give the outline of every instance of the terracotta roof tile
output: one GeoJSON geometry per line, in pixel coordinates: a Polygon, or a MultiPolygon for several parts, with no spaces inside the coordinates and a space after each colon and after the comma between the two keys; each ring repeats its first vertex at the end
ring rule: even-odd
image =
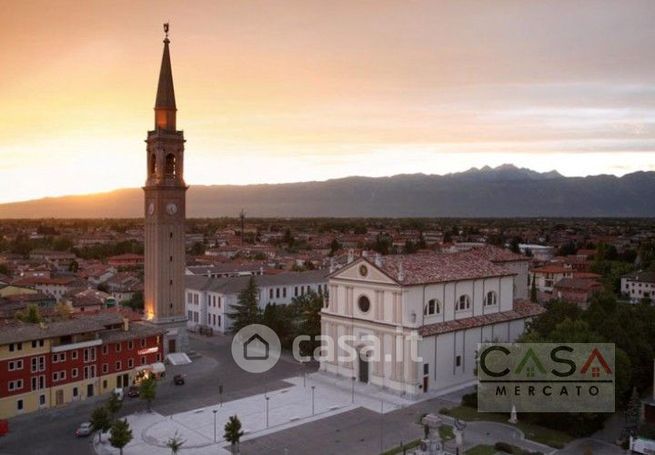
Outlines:
{"type": "Polygon", "coordinates": [[[480,256],[476,250],[459,253],[452,253],[409,255],[392,255],[383,257],[380,268],[392,278],[403,285],[412,285],[463,280],[490,277],[515,275],[516,274],[480,256]]]}
{"type": "Polygon", "coordinates": [[[424,337],[437,335],[462,330],[480,327],[492,324],[533,317],[545,312],[545,309],[539,305],[526,301],[518,300],[514,302],[513,309],[509,311],[493,313],[461,319],[431,324],[419,328],[419,334],[424,337]]]}

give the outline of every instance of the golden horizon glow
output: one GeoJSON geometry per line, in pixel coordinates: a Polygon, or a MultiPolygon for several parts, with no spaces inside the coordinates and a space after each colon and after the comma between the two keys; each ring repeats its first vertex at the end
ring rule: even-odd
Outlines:
{"type": "Polygon", "coordinates": [[[539,171],[557,170],[567,176],[607,173],[618,175],[655,168],[655,59],[648,58],[655,43],[655,7],[649,1],[597,2],[593,8],[560,0],[542,4],[518,1],[388,1],[305,0],[199,1],[191,5],[171,1],[117,2],[101,1],[85,3],[69,0],[53,4],[45,1],[17,2],[6,6],[0,16],[0,100],[0,203],[71,194],[86,194],[144,185],[146,164],[144,138],[153,124],[153,109],[162,45],[161,22],[171,21],[171,52],[178,110],[178,127],[186,132],[185,179],[189,185],[272,183],[331,179],[353,175],[380,176],[417,172],[441,174],[508,162],[539,171]]]}

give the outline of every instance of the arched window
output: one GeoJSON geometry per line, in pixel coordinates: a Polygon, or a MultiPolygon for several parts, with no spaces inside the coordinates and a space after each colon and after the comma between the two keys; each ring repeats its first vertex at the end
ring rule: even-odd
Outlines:
{"type": "Polygon", "coordinates": [[[464,294],[459,297],[458,302],[458,310],[465,310],[470,309],[470,302],[471,304],[470,298],[468,295],[464,294]]]}
{"type": "Polygon", "coordinates": [[[433,315],[441,313],[440,312],[440,302],[436,299],[432,299],[427,302],[427,303],[424,308],[424,315],[429,316],[433,315]]]}
{"type": "Polygon", "coordinates": [[[495,291],[490,291],[486,293],[484,300],[484,304],[485,306],[489,306],[496,305],[497,303],[497,295],[495,291]]]}
{"type": "Polygon", "coordinates": [[[154,153],[150,155],[149,162],[149,175],[154,175],[156,171],[156,156],[154,153]]]}
{"type": "Polygon", "coordinates": [[[166,156],[165,167],[165,172],[167,176],[172,176],[172,177],[176,176],[176,158],[174,154],[169,154],[166,156]]]}

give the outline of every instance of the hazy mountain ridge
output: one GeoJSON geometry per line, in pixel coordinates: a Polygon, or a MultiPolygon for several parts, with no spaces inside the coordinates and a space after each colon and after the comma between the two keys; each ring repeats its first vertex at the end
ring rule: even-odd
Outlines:
{"type": "MultiPolygon", "coordinates": [[[[349,177],[324,181],[281,184],[190,186],[187,201],[187,217],[235,216],[244,208],[249,216],[274,217],[326,216],[331,217],[525,217],[542,216],[565,217],[655,217],[655,172],[638,172],[619,177],[608,175],[566,178],[555,171],[542,173],[509,165],[493,168],[485,167],[447,175],[406,174],[389,177],[349,177]]],[[[139,187],[92,195],[55,197],[0,205],[0,218],[103,218],[143,216],[143,192],[139,187]]]]}

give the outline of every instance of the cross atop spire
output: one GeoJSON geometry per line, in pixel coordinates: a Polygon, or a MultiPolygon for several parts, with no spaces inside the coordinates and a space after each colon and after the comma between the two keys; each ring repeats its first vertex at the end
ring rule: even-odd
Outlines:
{"type": "Polygon", "coordinates": [[[164,47],[159,77],[155,108],[155,127],[161,129],[172,130],[176,130],[176,107],[174,90],[170,57],[169,46],[170,41],[168,37],[169,24],[165,22],[164,27],[165,36],[164,43],[164,47]]]}

